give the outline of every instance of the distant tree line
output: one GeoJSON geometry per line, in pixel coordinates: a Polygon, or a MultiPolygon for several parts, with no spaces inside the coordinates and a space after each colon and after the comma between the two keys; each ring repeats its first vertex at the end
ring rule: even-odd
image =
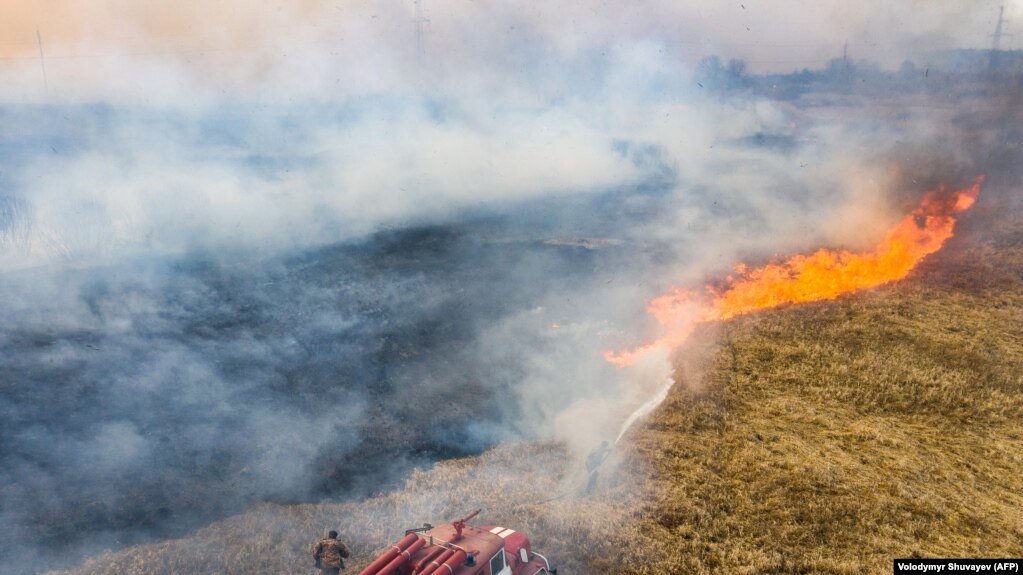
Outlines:
{"type": "Polygon", "coordinates": [[[726,61],[715,55],[703,58],[696,67],[693,78],[698,88],[725,94],[732,92],[753,92],[779,99],[790,99],[809,92],[840,92],[852,94],[877,94],[883,92],[914,93],[939,93],[953,90],[982,90],[1007,86],[1015,88],[1023,87],[1023,51],[948,50],[929,54],[922,65],[907,59],[896,70],[885,70],[877,62],[842,57],[829,60],[822,69],[805,68],[790,73],[757,75],[749,73],[746,61],[733,58],[726,61]]]}

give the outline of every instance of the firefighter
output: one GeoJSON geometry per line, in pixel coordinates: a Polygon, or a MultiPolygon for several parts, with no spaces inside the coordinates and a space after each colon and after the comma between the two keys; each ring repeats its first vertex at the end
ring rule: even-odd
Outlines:
{"type": "Polygon", "coordinates": [[[612,450],[607,441],[606,440],[601,442],[601,444],[594,448],[586,458],[586,467],[587,473],[592,473],[605,461],[610,454],[612,450]]]}
{"type": "Polygon", "coordinates": [[[588,482],[583,492],[588,495],[595,489],[598,479],[598,469],[608,457],[612,450],[607,441],[602,441],[601,444],[594,448],[587,457],[585,463],[588,476],[588,482]]]}
{"type": "Polygon", "coordinates": [[[325,574],[338,575],[341,569],[345,568],[343,559],[350,557],[350,551],[345,544],[337,539],[338,531],[330,530],[326,537],[315,544],[312,548],[312,554],[315,561],[315,565],[325,574]]]}

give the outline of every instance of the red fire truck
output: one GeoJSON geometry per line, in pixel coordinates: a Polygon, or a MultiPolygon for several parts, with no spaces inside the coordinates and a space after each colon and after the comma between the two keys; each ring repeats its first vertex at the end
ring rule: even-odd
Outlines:
{"type": "Polygon", "coordinates": [[[405,536],[362,571],[359,575],[548,575],[557,573],[545,557],[532,551],[528,538],[523,534],[512,529],[495,526],[474,527],[465,524],[481,511],[477,510],[465,518],[446,524],[407,531],[405,536]]]}

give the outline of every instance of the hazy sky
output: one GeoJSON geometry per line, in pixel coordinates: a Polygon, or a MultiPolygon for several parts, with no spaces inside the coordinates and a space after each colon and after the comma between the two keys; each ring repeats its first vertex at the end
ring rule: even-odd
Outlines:
{"type": "Polygon", "coordinates": [[[599,2],[588,0],[536,3],[513,3],[490,0],[424,0],[426,64],[422,66],[416,55],[413,0],[188,0],[156,2],[125,0],[7,0],[0,11],[0,97],[6,100],[33,100],[44,94],[36,31],[42,35],[50,97],[104,99],[166,100],[169,94],[207,97],[220,94],[289,99],[299,97],[324,99],[391,90],[422,80],[422,67],[435,82],[466,82],[465,88],[505,86],[511,81],[554,75],[644,44],[663,55],[666,65],[686,68],[708,53],[747,59],[752,71],[780,71],[819,67],[840,54],[847,40],[852,57],[876,59],[889,67],[932,50],[953,47],[989,47],[1000,4],[1007,4],[1007,19],[1012,20],[1022,0],[786,0],[697,0],[685,2],[599,2]]]}

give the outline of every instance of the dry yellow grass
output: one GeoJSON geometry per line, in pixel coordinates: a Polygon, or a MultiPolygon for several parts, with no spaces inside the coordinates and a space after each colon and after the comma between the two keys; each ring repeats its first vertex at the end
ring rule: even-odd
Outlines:
{"type": "Polygon", "coordinates": [[[772,312],[739,320],[721,328],[722,350],[695,383],[701,391],[678,388],[633,439],[640,454],[653,463],[656,500],[639,528],[654,541],[661,559],[632,573],[884,573],[898,556],[1018,556],[1023,554],[1023,380],[1023,333],[1018,322],[1023,296],[1004,293],[994,306],[991,299],[906,286],[833,302],[772,312]]]}
{"type": "Polygon", "coordinates": [[[246,513],[208,526],[183,539],[133,547],[93,558],[69,573],[122,575],[162,573],[282,574],[313,573],[308,548],[327,528],[336,528],[355,553],[348,570],[356,572],[401,535],[406,528],[421,526],[424,521],[436,522],[458,518],[479,507],[485,510],[473,524],[507,525],[522,531],[537,541],[537,551],[558,559],[565,572],[589,572],[589,567],[577,558],[608,555],[619,524],[634,516],[636,508],[630,485],[609,480],[600,499],[589,500],[585,506],[573,497],[543,502],[562,493],[566,485],[576,485],[563,447],[546,442],[502,446],[479,457],[442,462],[429,471],[415,471],[403,489],[364,501],[342,504],[260,505],[246,513]],[[615,518],[619,521],[594,520],[598,518],[615,518]]]}
{"type": "Polygon", "coordinates": [[[908,556],[1023,556],[1023,243],[1013,217],[994,219],[982,234],[954,243],[903,283],[833,301],[774,310],[734,320],[702,335],[703,343],[681,353],[678,360],[679,381],[667,400],[631,438],[638,457],[653,465],[649,492],[654,495],[636,529],[652,561],[623,570],[629,573],[890,573],[892,558],[908,556]]]}

